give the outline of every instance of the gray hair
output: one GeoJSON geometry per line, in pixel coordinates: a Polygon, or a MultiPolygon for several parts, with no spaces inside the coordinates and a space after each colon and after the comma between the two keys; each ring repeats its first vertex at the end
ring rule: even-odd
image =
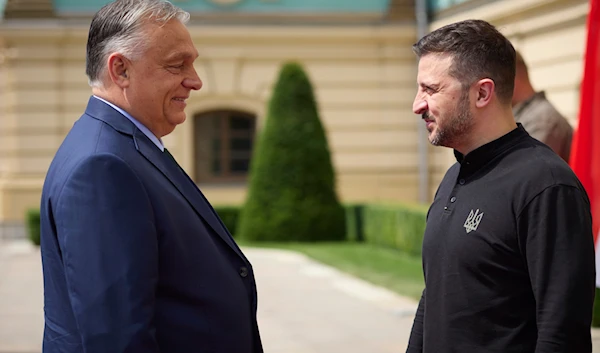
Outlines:
{"type": "Polygon", "coordinates": [[[144,38],[143,25],[153,22],[159,25],[163,25],[175,18],[185,25],[189,20],[190,14],[165,0],[117,0],[106,5],[96,13],[91,22],[88,38],[86,57],[86,73],[91,87],[100,87],[104,84],[101,79],[102,74],[105,69],[107,59],[113,53],[118,52],[130,59],[134,60],[141,56],[147,47],[147,42],[144,38]]]}

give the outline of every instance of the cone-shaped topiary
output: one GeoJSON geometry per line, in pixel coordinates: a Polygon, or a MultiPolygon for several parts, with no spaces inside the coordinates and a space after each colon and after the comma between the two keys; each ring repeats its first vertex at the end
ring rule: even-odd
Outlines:
{"type": "Polygon", "coordinates": [[[240,239],[255,241],[308,241],[341,240],[345,238],[345,217],[344,210],[337,198],[335,188],[335,176],[325,133],[319,118],[311,84],[301,66],[295,63],[288,63],[282,68],[270,102],[266,122],[255,149],[250,170],[248,197],[240,215],[238,234],[240,239]]]}

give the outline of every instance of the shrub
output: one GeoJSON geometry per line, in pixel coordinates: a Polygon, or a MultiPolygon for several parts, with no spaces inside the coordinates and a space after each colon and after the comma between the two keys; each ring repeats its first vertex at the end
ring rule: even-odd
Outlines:
{"type": "MultiPolygon", "coordinates": [[[[378,245],[395,248],[418,256],[421,252],[427,207],[419,205],[348,204],[344,205],[346,232],[345,239],[349,241],[363,241],[378,245]]],[[[217,205],[213,207],[224,224],[233,236],[237,237],[241,210],[241,206],[231,205],[217,205]]],[[[31,209],[26,213],[26,221],[28,238],[38,246],[40,242],[40,211],[31,209]]],[[[594,312],[594,326],[600,326],[600,295],[597,294],[594,312]]]]}
{"type": "Polygon", "coordinates": [[[364,205],[358,204],[349,204],[345,206],[346,220],[346,240],[350,241],[359,242],[364,240],[363,233],[364,235],[363,227],[363,223],[364,205]]]}
{"type": "Polygon", "coordinates": [[[40,232],[41,234],[40,225],[40,211],[36,209],[32,209],[27,211],[26,216],[26,224],[28,237],[30,241],[34,244],[38,246],[40,245],[40,232]]]}
{"type": "MultiPolygon", "coordinates": [[[[348,204],[344,205],[346,225],[346,240],[359,242],[363,240],[363,232],[362,221],[364,209],[364,204],[348,204]]],[[[241,211],[241,206],[233,205],[214,205],[213,207],[227,228],[234,237],[236,236],[236,231],[238,227],[239,215],[241,211]]]]}
{"type": "Polygon", "coordinates": [[[418,205],[370,205],[365,206],[363,217],[364,237],[366,242],[384,246],[396,248],[411,254],[417,255],[421,255],[422,244],[426,221],[427,207],[418,205]]]}
{"type": "Polygon", "coordinates": [[[228,229],[232,236],[236,237],[238,218],[239,218],[240,206],[226,205],[218,205],[213,207],[226,227],[228,229]]]}
{"type": "Polygon", "coordinates": [[[273,92],[269,105],[264,130],[260,133],[250,168],[248,197],[240,215],[240,222],[238,232],[241,239],[252,241],[312,241],[341,240],[345,238],[345,212],[338,200],[335,190],[335,177],[325,133],[319,118],[311,84],[307,76],[299,64],[290,63],[283,66],[273,92]]]}

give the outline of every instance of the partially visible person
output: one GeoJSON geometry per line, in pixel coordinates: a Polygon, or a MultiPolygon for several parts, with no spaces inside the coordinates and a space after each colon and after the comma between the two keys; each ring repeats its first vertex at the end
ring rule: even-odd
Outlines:
{"type": "Polygon", "coordinates": [[[513,109],[513,113],[517,122],[521,123],[527,132],[533,137],[549,146],[554,151],[564,160],[568,162],[569,158],[573,133],[573,128],[564,116],[559,113],[555,108],[547,99],[544,91],[535,92],[529,77],[528,68],[521,54],[517,51],[516,56],[516,69],[515,84],[512,101],[513,109]]]}
{"type": "Polygon", "coordinates": [[[515,51],[512,45],[495,27],[484,21],[470,20],[444,26],[423,37],[413,47],[418,59],[418,89],[412,109],[425,121],[432,145],[453,148],[457,161],[444,176],[428,212],[422,250],[425,286],[414,321],[407,353],[590,353],[592,312],[595,289],[595,261],[590,204],[585,190],[569,166],[546,145],[530,136],[521,124],[515,123],[511,104],[515,75],[515,51]]]}
{"type": "Polygon", "coordinates": [[[162,143],[162,139],[186,119],[185,106],[191,92],[201,89],[202,83],[193,66],[198,53],[184,24],[190,19],[188,13],[163,0],[117,0],[103,7],[92,19],[87,45],[87,73],[93,94],[84,113],[71,129],[53,159],[44,184],[41,202],[41,250],[44,280],[44,302],[45,324],[43,342],[43,353],[262,353],[262,348],[256,319],[257,301],[256,286],[252,267],[207,200],[162,143]]]}

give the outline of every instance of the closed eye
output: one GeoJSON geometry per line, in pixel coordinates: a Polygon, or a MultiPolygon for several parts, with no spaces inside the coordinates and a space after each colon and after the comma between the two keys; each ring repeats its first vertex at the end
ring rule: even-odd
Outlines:
{"type": "Polygon", "coordinates": [[[181,64],[169,65],[168,64],[165,68],[167,71],[173,74],[178,74],[183,71],[185,67],[185,63],[181,64]]]}
{"type": "Polygon", "coordinates": [[[434,90],[434,88],[430,86],[424,86],[424,90],[426,91],[433,92],[434,90]]]}

